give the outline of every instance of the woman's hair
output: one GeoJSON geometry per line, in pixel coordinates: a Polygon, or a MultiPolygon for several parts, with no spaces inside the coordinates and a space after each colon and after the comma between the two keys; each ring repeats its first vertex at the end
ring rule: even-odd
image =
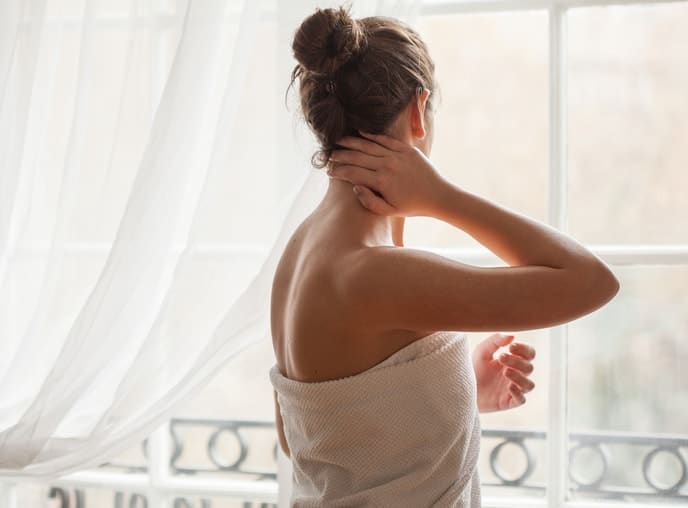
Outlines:
{"type": "Polygon", "coordinates": [[[349,14],[350,7],[320,9],[305,19],[295,33],[292,48],[298,63],[293,70],[287,93],[298,77],[300,85],[300,106],[306,122],[318,138],[321,148],[313,157],[311,162],[315,168],[324,168],[333,149],[337,148],[336,141],[345,135],[358,136],[358,130],[373,133],[383,133],[408,104],[411,99],[425,88],[432,92],[426,104],[426,110],[432,110],[431,97],[438,89],[434,76],[434,64],[424,43],[417,32],[404,23],[394,18],[378,16],[354,19],[349,14]]]}

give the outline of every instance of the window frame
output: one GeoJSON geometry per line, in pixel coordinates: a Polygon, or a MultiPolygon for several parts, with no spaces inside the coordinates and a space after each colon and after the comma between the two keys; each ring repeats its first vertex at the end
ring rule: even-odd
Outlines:
{"type": "MultiPolygon", "coordinates": [[[[688,0],[423,0],[418,16],[460,14],[530,10],[547,11],[548,19],[549,158],[548,223],[566,233],[568,216],[567,189],[567,14],[573,8],[637,4],[646,5],[688,2],[688,0]]],[[[263,482],[184,478],[169,474],[168,466],[171,447],[168,420],[150,435],[147,473],[118,473],[103,471],[86,471],[71,474],[51,481],[51,485],[69,488],[107,488],[138,491],[146,494],[151,507],[169,508],[175,495],[233,496],[240,495],[267,502],[278,503],[278,482],[263,482]]],[[[548,434],[546,458],[548,474],[546,496],[536,498],[525,496],[512,497],[502,496],[483,497],[483,507],[609,508],[630,506],[630,503],[590,500],[567,501],[568,452],[567,401],[567,368],[568,324],[549,328],[550,349],[548,434]]],[[[610,244],[606,245],[589,245],[590,250],[612,266],[624,266],[688,264],[688,244],[645,245],[641,244],[610,244]]],[[[160,62],[163,49],[160,43],[161,29],[175,21],[175,15],[160,13],[142,21],[152,23],[156,31],[155,56],[151,62],[153,77],[153,96],[157,98],[164,85],[160,62]]],[[[450,249],[428,248],[434,252],[464,262],[492,262],[497,258],[485,248],[462,248],[450,249]]],[[[37,480],[29,476],[0,476],[0,505],[17,508],[16,484],[37,480]]],[[[205,247],[214,251],[265,251],[262,246],[213,245],[205,247]]],[[[67,250],[108,250],[110,245],[73,244],[67,250]]],[[[115,15],[97,20],[107,24],[127,24],[129,19],[115,15]]],[[[659,503],[632,503],[633,508],[657,508],[664,505],[659,503]]],[[[64,17],[49,22],[69,24],[80,23],[78,19],[64,17]]],[[[277,11],[278,21],[288,8],[278,3],[277,11]]],[[[278,476],[285,475],[284,465],[278,461],[278,476]]],[[[182,0],[176,0],[177,13],[182,11],[182,0]]],[[[288,69],[290,62],[284,62],[284,69],[288,69]]]]}

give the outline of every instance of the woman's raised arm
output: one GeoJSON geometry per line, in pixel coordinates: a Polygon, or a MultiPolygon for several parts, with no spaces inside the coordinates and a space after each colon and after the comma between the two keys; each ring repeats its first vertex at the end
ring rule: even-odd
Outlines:
{"type": "Polygon", "coordinates": [[[367,135],[370,139],[346,138],[339,143],[350,149],[333,151],[331,176],[343,179],[363,188],[359,195],[362,205],[374,213],[399,216],[425,215],[439,219],[465,231],[511,266],[486,268],[463,264],[422,250],[386,248],[367,249],[365,255],[353,254],[344,267],[344,290],[366,295],[363,299],[366,304],[358,311],[376,314],[367,316],[383,327],[394,324],[420,330],[454,330],[476,331],[533,329],[561,324],[591,312],[605,304],[618,292],[619,282],[605,263],[573,238],[551,227],[464,190],[444,179],[420,150],[388,136],[382,135],[367,135]]]}

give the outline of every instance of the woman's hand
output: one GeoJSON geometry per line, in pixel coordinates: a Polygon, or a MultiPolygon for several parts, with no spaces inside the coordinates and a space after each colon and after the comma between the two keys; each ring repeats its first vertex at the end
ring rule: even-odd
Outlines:
{"type": "Polygon", "coordinates": [[[441,176],[427,157],[416,147],[386,135],[364,133],[360,133],[368,139],[353,137],[344,137],[336,143],[347,148],[333,151],[330,158],[328,174],[333,178],[345,180],[353,184],[362,205],[373,213],[390,216],[434,216],[438,194],[447,183],[441,176]]]}
{"type": "Polygon", "coordinates": [[[521,343],[511,343],[509,348],[510,352],[501,354],[497,359],[493,359],[493,355],[500,347],[504,346],[513,340],[514,336],[498,333],[492,335],[477,345],[472,355],[473,364],[476,377],[478,410],[482,413],[505,410],[520,406],[525,403],[524,393],[531,391],[535,386],[534,382],[527,377],[532,373],[533,369],[532,361],[536,354],[534,347],[521,343]]]}

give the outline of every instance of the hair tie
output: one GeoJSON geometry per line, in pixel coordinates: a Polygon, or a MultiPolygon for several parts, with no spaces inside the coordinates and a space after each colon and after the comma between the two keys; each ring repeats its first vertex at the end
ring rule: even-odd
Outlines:
{"type": "Polygon", "coordinates": [[[330,79],[326,82],[325,87],[326,91],[330,94],[334,94],[336,89],[335,85],[335,81],[332,79],[330,79]]]}

